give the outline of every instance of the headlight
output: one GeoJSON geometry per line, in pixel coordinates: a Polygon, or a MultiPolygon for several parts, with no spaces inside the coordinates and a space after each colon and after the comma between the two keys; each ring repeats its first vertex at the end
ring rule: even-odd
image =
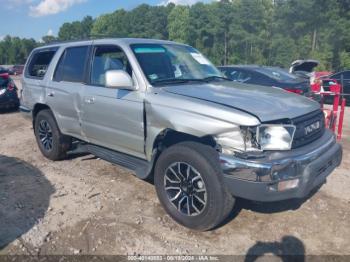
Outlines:
{"type": "Polygon", "coordinates": [[[260,151],[256,143],[255,144],[255,139],[256,127],[238,127],[237,125],[236,129],[230,132],[217,135],[215,139],[217,143],[220,147],[221,152],[225,154],[233,154],[237,152],[245,152],[260,151]]]}
{"type": "Polygon", "coordinates": [[[2,95],[6,93],[6,88],[4,89],[0,89],[0,95],[2,95]]]}
{"type": "Polygon", "coordinates": [[[260,125],[257,130],[257,142],[260,146],[262,150],[290,150],[291,148],[296,127],[292,125],[260,125]]]}

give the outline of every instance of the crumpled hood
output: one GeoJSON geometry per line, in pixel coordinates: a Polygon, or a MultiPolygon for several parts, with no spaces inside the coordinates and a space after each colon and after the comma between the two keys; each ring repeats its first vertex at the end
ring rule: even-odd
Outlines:
{"type": "Polygon", "coordinates": [[[320,107],[318,103],[302,96],[290,93],[278,88],[243,84],[235,82],[215,82],[217,83],[199,84],[177,85],[163,87],[162,90],[170,93],[207,101],[230,107],[244,111],[258,117],[261,122],[266,122],[276,120],[289,118],[290,119],[318,110],[320,107]]]}

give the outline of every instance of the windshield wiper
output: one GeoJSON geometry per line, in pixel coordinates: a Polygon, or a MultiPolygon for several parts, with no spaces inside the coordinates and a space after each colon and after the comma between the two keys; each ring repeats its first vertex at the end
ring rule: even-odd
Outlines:
{"type": "Polygon", "coordinates": [[[226,77],[218,76],[212,76],[208,77],[201,79],[206,82],[209,82],[218,80],[233,81],[232,79],[226,77]]]}
{"type": "Polygon", "coordinates": [[[165,79],[160,79],[152,81],[152,84],[156,84],[154,85],[161,84],[178,84],[194,82],[206,82],[205,80],[201,79],[188,79],[172,78],[169,78],[165,79]]]}
{"type": "Polygon", "coordinates": [[[173,78],[159,79],[152,81],[152,84],[156,85],[163,84],[180,84],[194,82],[202,82],[207,83],[213,81],[219,80],[232,81],[231,79],[225,77],[217,76],[212,76],[201,79],[199,78],[180,79],[182,78],[173,78]]]}

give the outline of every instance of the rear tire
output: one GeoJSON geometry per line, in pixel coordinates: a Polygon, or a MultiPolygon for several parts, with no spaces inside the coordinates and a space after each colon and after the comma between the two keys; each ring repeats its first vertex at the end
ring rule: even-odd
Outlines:
{"type": "Polygon", "coordinates": [[[232,195],[228,192],[224,184],[222,173],[219,162],[218,153],[211,147],[195,142],[183,142],[168,148],[160,155],[155,168],[154,180],[158,197],[161,203],[170,216],[180,224],[193,230],[205,231],[214,228],[224,221],[232,210],[235,200],[232,195]]]}
{"type": "Polygon", "coordinates": [[[55,161],[64,159],[68,150],[70,149],[71,145],[71,138],[67,136],[61,134],[55,119],[50,109],[46,109],[41,111],[37,114],[35,118],[34,129],[37,142],[40,150],[45,157],[51,160],[55,161]]]}

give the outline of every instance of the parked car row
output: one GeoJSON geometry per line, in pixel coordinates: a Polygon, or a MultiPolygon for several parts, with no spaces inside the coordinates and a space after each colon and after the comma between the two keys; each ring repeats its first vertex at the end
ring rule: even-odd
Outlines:
{"type": "Polygon", "coordinates": [[[17,109],[19,106],[18,90],[14,82],[10,77],[8,73],[5,73],[0,71],[0,110],[7,109],[17,109]]]}
{"type": "Polygon", "coordinates": [[[309,81],[300,78],[282,69],[277,67],[273,67],[252,65],[243,65],[239,66],[223,66],[219,68],[226,76],[234,81],[243,83],[281,88],[287,91],[309,97],[313,94],[312,93],[310,87],[309,81]]]}
{"type": "MultiPolygon", "coordinates": [[[[330,91],[330,85],[337,83],[342,86],[342,94],[345,96],[350,96],[350,74],[350,70],[334,73],[326,71],[316,72],[314,70],[320,63],[316,60],[310,60],[297,60],[293,62],[289,70],[289,72],[281,68],[276,67],[252,65],[243,65],[221,66],[218,67],[226,77],[234,81],[249,84],[282,88],[287,91],[306,96],[320,102],[323,97],[317,92],[324,91],[330,91]]],[[[325,102],[330,103],[332,102],[332,97],[325,97],[325,102]]],[[[350,97],[347,99],[347,104],[350,105],[350,97]]]]}
{"type": "Polygon", "coordinates": [[[15,65],[11,67],[10,68],[0,67],[0,74],[1,72],[4,73],[8,73],[10,75],[22,75],[24,67],[24,65],[15,65]]]}

